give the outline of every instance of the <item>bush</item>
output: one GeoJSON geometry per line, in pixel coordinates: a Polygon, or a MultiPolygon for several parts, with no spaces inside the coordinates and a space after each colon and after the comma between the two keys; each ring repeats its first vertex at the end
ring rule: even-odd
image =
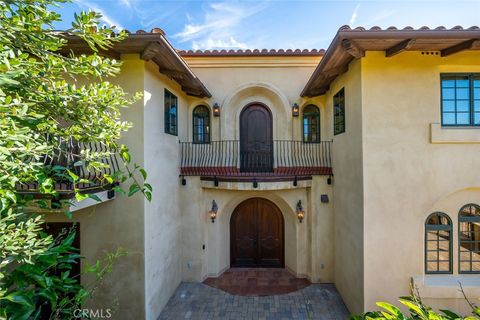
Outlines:
{"type": "Polygon", "coordinates": [[[402,305],[407,307],[409,311],[408,315],[404,313],[399,308],[392,304],[384,302],[377,302],[378,306],[384,310],[368,312],[362,315],[356,315],[351,317],[350,320],[368,320],[372,319],[399,320],[459,320],[457,319],[473,320],[480,319],[480,308],[475,305],[468,300],[460,284],[460,288],[465,298],[472,310],[472,315],[463,317],[449,310],[442,310],[436,312],[422,302],[422,301],[417,289],[415,291],[412,284],[411,289],[411,294],[407,297],[402,297],[398,300],[402,305]]]}

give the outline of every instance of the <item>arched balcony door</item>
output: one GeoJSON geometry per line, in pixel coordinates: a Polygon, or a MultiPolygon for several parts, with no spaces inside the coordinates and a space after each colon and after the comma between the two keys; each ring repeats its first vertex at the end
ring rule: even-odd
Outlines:
{"type": "Polygon", "coordinates": [[[270,110],[264,105],[258,103],[254,103],[245,107],[241,113],[240,118],[240,166],[241,172],[273,172],[273,145],[272,122],[272,116],[270,110]]]}

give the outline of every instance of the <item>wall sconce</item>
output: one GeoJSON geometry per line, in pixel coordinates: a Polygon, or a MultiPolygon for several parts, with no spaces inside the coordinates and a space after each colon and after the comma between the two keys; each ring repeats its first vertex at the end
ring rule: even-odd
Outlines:
{"type": "Polygon", "coordinates": [[[215,200],[213,200],[212,203],[212,207],[210,211],[209,210],[209,215],[212,223],[214,223],[217,216],[218,206],[215,200]]]}
{"type": "Polygon", "coordinates": [[[296,211],[299,222],[301,223],[305,216],[305,212],[302,205],[301,200],[299,200],[296,206],[296,211]]]}
{"type": "Polygon", "coordinates": [[[298,117],[299,115],[299,105],[296,103],[294,103],[292,107],[292,116],[294,117],[298,117]]]}
{"type": "Polygon", "coordinates": [[[214,103],[213,108],[213,114],[215,117],[219,117],[220,115],[220,105],[219,107],[218,103],[214,103]]]}

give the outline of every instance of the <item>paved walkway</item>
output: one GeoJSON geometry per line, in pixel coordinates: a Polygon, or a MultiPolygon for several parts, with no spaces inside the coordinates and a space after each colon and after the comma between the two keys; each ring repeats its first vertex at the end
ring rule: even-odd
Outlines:
{"type": "Polygon", "coordinates": [[[266,296],[290,293],[305,288],[311,284],[306,278],[297,278],[285,269],[279,268],[230,268],[219,277],[211,278],[207,278],[203,283],[215,288],[220,289],[229,293],[245,296],[266,296]]]}
{"type": "Polygon", "coordinates": [[[181,283],[161,314],[159,320],[195,319],[208,320],[213,319],[230,320],[248,320],[252,319],[279,320],[305,319],[340,320],[348,319],[349,314],[340,296],[334,286],[330,284],[313,284],[303,289],[288,294],[259,297],[232,295],[221,290],[213,288],[201,283],[181,283]]]}

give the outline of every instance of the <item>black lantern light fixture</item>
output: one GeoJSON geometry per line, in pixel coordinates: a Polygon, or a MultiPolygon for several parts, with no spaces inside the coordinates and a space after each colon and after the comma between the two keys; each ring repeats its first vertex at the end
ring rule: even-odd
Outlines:
{"type": "Polygon", "coordinates": [[[217,216],[218,206],[215,200],[213,200],[212,203],[212,207],[210,211],[209,210],[209,215],[212,223],[214,223],[217,216]]]}
{"type": "Polygon", "coordinates": [[[302,204],[300,199],[297,203],[296,207],[296,211],[299,222],[302,223],[303,220],[305,216],[305,212],[302,205],[302,204]]]}
{"type": "Polygon", "coordinates": [[[294,117],[298,117],[299,115],[299,105],[296,103],[294,103],[292,107],[292,116],[294,117]]]}
{"type": "Polygon", "coordinates": [[[214,103],[213,108],[213,114],[215,117],[219,117],[220,115],[220,105],[219,107],[218,103],[214,103]]]}

